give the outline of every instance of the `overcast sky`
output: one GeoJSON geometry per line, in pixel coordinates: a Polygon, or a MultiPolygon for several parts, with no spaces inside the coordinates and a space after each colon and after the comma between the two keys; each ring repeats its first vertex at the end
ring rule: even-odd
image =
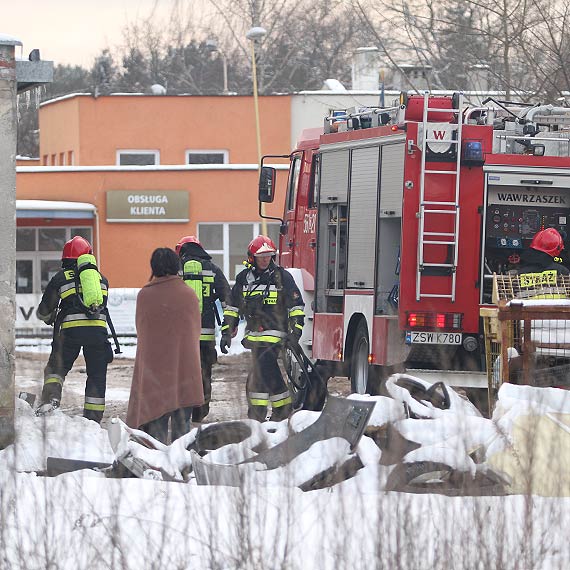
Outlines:
{"type": "Polygon", "coordinates": [[[149,14],[157,4],[159,16],[168,13],[172,0],[0,0],[0,33],[17,37],[23,44],[22,52],[17,51],[17,58],[21,55],[25,58],[32,49],[39,48],[42,60],[52,60],[56,64],[76,64],[90,68],[96,55],[106,47],[112,48],[121,43],[123,26],[149,14]]]}

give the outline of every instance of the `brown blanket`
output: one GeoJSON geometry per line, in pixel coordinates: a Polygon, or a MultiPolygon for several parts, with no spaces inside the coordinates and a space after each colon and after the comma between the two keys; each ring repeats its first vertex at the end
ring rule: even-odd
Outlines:
{"type": "Polygon", "coordinates": [[[144,424],[178,408],[198,406],[204,403],[204,398],[201,377],[199,342],[201,319],[198,300],[194,292],[177,276],[166,276],[153,279],[142,288],[137,297],[136,312],[137,348],[126,423],[135,429],[144,424]]]}

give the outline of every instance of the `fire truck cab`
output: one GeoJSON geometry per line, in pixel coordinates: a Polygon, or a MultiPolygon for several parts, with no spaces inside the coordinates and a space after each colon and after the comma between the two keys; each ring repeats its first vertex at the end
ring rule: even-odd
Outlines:
{"type": "MultiPolygon", "coordinates": [[[[468,371],[481,372],[473,386],[479,386],[485,366],[484,347],[479,314],[480,306],[491,303],[492,274],[517,270],[521,254],[541,227],[556,227],[566,239],[570,205],[570,109],[548,105],[525,105],[488,99],[479,107],[466,107],[461,92],[450,96],[406,95],[392,108],[356,108],[335,112],[325,119],[324,130],[305,130],[290,157],[290,169],[280,237],[280,263],[293,273],[303,292],[308,318],[302,346],[318,362],[337,365],[350,377],[353,391],[375,393],[385,373],[406,368],[457,372],[451,384],[462,385],[456,376],[468,371]]],[[[259,192],[260,202],[272,202],[276,170],[262,163],[259,192]]]]}

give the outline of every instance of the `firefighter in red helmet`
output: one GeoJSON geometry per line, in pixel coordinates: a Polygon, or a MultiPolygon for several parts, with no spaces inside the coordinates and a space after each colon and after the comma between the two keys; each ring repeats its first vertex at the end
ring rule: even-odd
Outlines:
{"type": "Polygon", "coordinates": [[[186,284],[192,288],[197,295],[201,312],[200,357],[205,404],[192,410],[192,422],[200,422],[208,415],[211,396],[212,367],[217,359],[215,344],[215,332],[216,320],[221,326],[221,321],[216,305],[216,301],[220,301],[223,310],[230,299],[230,286],[222,271],[216,264],[212,262],[212,258],[205,250],[196,236],[186,236],[180,239],[175,249],[181,260],[182,270],[182,277],[186,284]]]}
{"type": "Polygon", "coordinates": [[[40,404],[36,412],[39,416],[52,411],[60,405],[64,380],[82,349],[86,364],[87,378],[86,384],[83,416],[100,423],[105,409],[105,397],[107,364],[113,360],[113,351],[107,335],[107,318],[105,312],[107,302],[108,280],[98,272],[90,243],[81,236],[76,236],[64,244],[62,255],[62,268],[49,281],[36,312],[38,318],[54,327],[51,355],[44,370],[44,382],[40,404]]]}
{"type": "MultiPolygon", "coordinates": [[[[252,350],[252,368],[248,376],[246,389],[248,404],[248,417],[261,421],[265,420],[271,407],[271,419],[278,421],[289,416],[292,408],[292,399],[278,364],[278,358],[281,351],[283,341],[289,334],[299,340],[304,324],[304,303],[300,292],[291,274],[286,270],[275,263],[276,249],[275,245],[269,237],[261,235],[251,241],[248,247],[247,267],[236,276],[236,282],[232,289],[231,305],[226,307],[224,314],[225,319],[222,329],[234,332],[242,315],[246,320],[246,328],[242,342],[245,347],[252,350]]],[[[229,344],[230,335],[224,335],[220,347],[223,351],[229,344]]]]}
{"type": "MultiPolygon", "coordinates": [[[[564,247],[564,242],[560,233],[554,228],[547,228],[536,233],[531,242],[530,248],[521,254],[521,264],[517,272],[520,280],[521,289],[531,289],[537,293],[537,285],[543,289],[539,294],[544,298],[544,287],[555,286],[559,275],[570,275],[569,269],[561,263],[560,255],[564,247]]],[[[550,299],[555,297],[549,294],[550,299]]]]}

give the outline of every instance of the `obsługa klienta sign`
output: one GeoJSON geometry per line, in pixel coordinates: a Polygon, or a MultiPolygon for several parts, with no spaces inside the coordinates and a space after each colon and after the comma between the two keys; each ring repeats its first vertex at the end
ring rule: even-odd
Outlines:
{"type": "Polygon", "coordinates": [[[133,223],[142,222],[179,222],[183,223],[189,221],[189,200],[187,191],[151,191],[147,190],[133,191],[118,190],[106,192],[106,222],[126,222],[133,223]]]}

